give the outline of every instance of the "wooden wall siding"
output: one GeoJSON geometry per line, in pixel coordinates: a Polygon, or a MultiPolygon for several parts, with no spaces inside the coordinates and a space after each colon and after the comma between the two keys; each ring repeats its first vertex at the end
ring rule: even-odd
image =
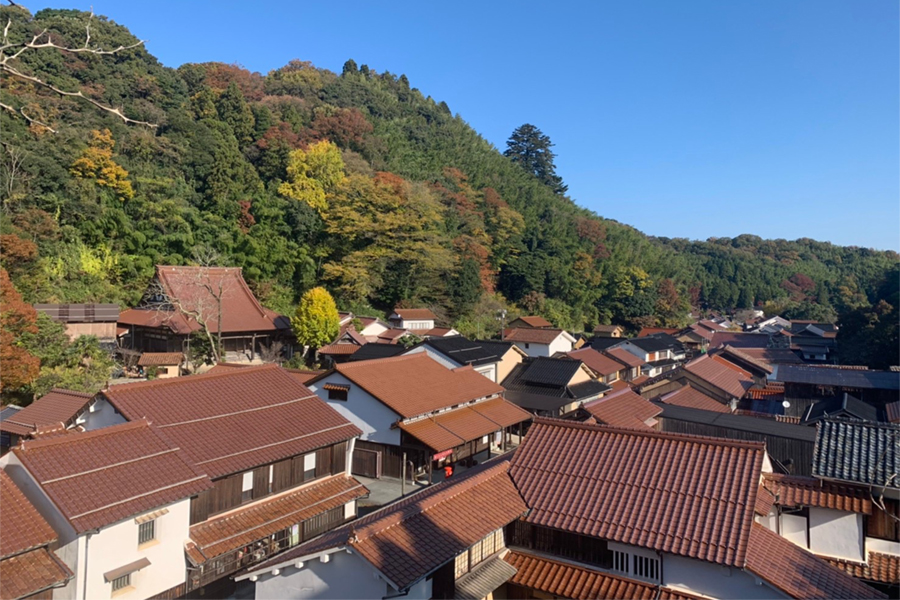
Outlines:
{"type": "Polygon", "coordinates": [[[192,525],[204,521],[209,517],[211,502],[211,490],[205,490],[197,496],[191,498],[190,507],[190,524],[192,525]]]}
{"type": "Polygon", "coordinates": [[[333,445],[331,473],[336,474],[346,471],[346,464],[347,442],[343,442],[334,446],[333,445]]]}
{"type": "Polygon", "coordinates": [[[382,468],[381,475],[385,477],[400,478],[402,471],[402,461],[403,449],[396,446],[380,444],[361,440],[357,440],[356,444],[356,448],[363,450],[369,450],[379,452],[382,456],[382,468]]]}
{"type": "Polygon", "coordinates": [[[270,466],[266,465],[253,470],[253,483],[252,498],[255,500],[269,495],[269,484],[270,466]]]}
{"type": "Polygon", "coordinates": [[[665,432],[682,433],[717,437],[738,440],[744,440],[765,441],[768,454],[784,465],[786,461],[791,462],[790,466],[786,465],[791,474],[802,475],[811,475],[814,446],[814,442],[810,442],[775,436],[737,430],[699,423],[694,423],[667,418],[659,416],[660,430],[665,432]]]}
{"type": "Polygon", "coordinates": [[[866,536],[893,541],[900,541],[900,502],[884,498],[884,503],[889,512],[886,512],[877,507],[873,507],[873,514],[867,517],[866,530],[866,536]]]}
{"type": "Polygon", "coordinates": [[[291,459],[285,459],[274,464],[273,472],[272,491],[274,493],[278,493],[291,487],[292,485],[292,463],[291,459]]]}
{"type": "Polygon", "coordinates": [[[332,474],[332,446],[322,448],[316,451],[316,460],[315,477],[317,478],[332,474]]]}

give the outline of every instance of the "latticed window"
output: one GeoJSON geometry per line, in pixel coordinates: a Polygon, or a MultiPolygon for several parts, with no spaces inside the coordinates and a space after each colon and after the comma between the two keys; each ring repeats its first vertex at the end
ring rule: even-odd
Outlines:
{"type": "Polygon", "coordinates": [[[114,592],[125,588],[130,585],[130,580],[131,574],[127,574],[112,580],[112,591],[114,592]]]}
{"type": "Polygon", "coordinates": [[[469,553],[470,552],[466,551],[455,557],[455,577],[458,578],[467,573],[469,569],[469,553]]]}
{"type": "Polygon", "coordinates": [[[139,544],[143,544],[155,539],[155,519],[139,524],[139,544]]]}

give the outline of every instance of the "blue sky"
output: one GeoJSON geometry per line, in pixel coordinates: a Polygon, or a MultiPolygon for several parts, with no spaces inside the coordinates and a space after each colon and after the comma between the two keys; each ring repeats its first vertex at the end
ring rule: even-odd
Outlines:
{"type": "MultiPolygon", "coordinates": [[[[408,75],[411,85],[446,103],[500,150],[513,129],[526,121],[535,124],[555,142],[557,169],[577,203],[652,235],[701,239],[750,233],[771,239],[809,237],[841,244],[900,250],[900,12],[894,0],[849,1],[799,0],[649,2],[332,2],[270,1],[242,2],[63,0],[49,6],[89,9],[129,27],[165,65],[175,67],[186,62],[222,61],[265,73],[296,57],[338,72],[347,57],[376,70],[408,75]]],[[[24,2],[33,11],[46,5],[24,2]]]]}

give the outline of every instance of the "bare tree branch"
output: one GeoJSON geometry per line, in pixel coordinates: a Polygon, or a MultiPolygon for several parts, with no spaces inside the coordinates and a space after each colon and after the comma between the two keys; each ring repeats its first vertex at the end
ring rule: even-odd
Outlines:
{"type": "MultiPolygon", "coordinates": [[[[92,7],[87,23],[84,45],[79,48],[72,48],[54,43],[51,36],[46,29],[34,36],[30,41],[9,42],[9,31],[11,24],[10,18],[5,25],[0,43],[0,71],[18,79],[36,84],[64,97],[75,97],[84,100],[98,108],[116,116],[128,124],[140,125],[151,128],[157,128],[158,124],[132,119],[124,115],[121,109],[106,105],[85,95],[81,90],[76,92],[63,90],[35,76],[23,73],[9,63],[29,50],[39,50],[45,48],[51,48],[64,52],[74,54],[112,55],[144,45],[143,40],[127,46],[122,45],[111,50],[105,50],[99,47],[90,48],[91,34],[91,23],[94,16],[92,7]],[[42,41],[45,35],[47,41],[42,41]]],[[[21,110],[5,104],[0,106],[13,114],[23,117],[30,124],[39,124],[55,134],[56,130],[41,122],[29,117],[21,110]]],[[[12,6],[18,6],[11,2],[12,6]]]]}
{"type": "Polygon", "coordinates": [[[0,102],[0,107],[8,111],[17,116],[20,116],[26,120],[30,125],[32,124],[40,126],[52,133],[56,133],[59,132],[45,123],[33,118],[26,114],[23,107],[21,107],[17,110],[11,106],[4,103],[0,102]]]}

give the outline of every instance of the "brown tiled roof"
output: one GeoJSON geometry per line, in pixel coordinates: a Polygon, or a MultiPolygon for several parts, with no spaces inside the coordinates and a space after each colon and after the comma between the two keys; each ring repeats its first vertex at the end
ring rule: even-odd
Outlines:
{"type": "Polygon", "coordinates": [[[887,418],[888,422],[893,423],[900,423],[900,400],[894,402],[888,403],[885,408],[887,418]]]}
{"type": "Polygon", "coordinates": [[[28,550],[47,545],[57,539],[57,535],[37,510],[27,499],[5,470],[0,469],[0,528],[0,557],[4,558],[28,550]]]}
{"type": "Polygon", "coordinates": [[[184,360],[184,355],[180,352],[143,352],[140,357],[137,364],[140,366],[167,366],[180,365],[184,360]]]}
{"type": "Polygon", "coordinates": [[[435,327],[425,331],[424,334],[425,336],[438,337],[444,337],[454,329],[447,327],[435,327]]]}
{"type": "Polygon", "coordinates": [[[837,599],[886,598],[887,596],[848,575],[841,570],[757,523],[753,523],[750,531],[745,568],[792,598],[830,598],[837,599]]]}
{"type": "Polygon", "coordinates": [[[647,375],[641,375],[634,378],[630,383],[632,387],[636,387],[650,380],[650,377],[647,375]]]}
{"type": "Polygon", "coordinates": [[[437,318],[435,314],[429,309],[415,309],[395,308],[393,312],[398,315],[404,320],[436,320],[437,318]]]}
{"type": "Polygon", "coordinates": [[[622,326],[618,325],[598,325],[593,328],[594,333],[613,333],[618,330],[623,330],[622,326]]]}
{"type": "Polygon", "coordinates": [[[539,344],[550,344],[564,332],[560,329],[517,328],[506,330],[504,334],[504,341],[511,342],[536,343],[539,344]]]}
{"type": "Polygon", "coordinates": [[[218,312],[219,301],[207,289],[208,285],[219,294],[221,289],[221,325],[224,332],[275,331],[279,329],[270,311],[266,311],[259,303],[245,282],[240,268],[228,267],[157,266],[156,274],[165,293],[171,298],[178,298],[184,310],[192,310],[204,306],[208,307],[205,311],[210,315],[206,322],[210,332],[217,333],[219,325],[218,312]]]}
{"type": "Polygon", "coordinates": [[[147,417],[170,439],[182,449],[198,467],[214,478],[270,463],[349,439],[360,434],[360,430],[314,394],[291,374],[275,364],[225,370],[199,376],[155,380],[112,387],[101,392],[129,421],[147,417]]]}
{"type": "Polygon", "coordinates": [[[509,581],[509,583],[532,589],[560,598],[574,598],[586,600],[615,599],[656,600],[659,587],[655,585],[610,574],[516,551],[510,551],[503,559],[516,568],[517,572],[509,581]]]}
{"type": "Polygon", "coordinates": [[[661,397],[659,400],[664,403],[673,405],[725,413],[731,412],[728,407],[719,401],[707,395],[700,390],[689,385],[685,386],[675,391],[661,397]]]}
{"type": "Polygon", "coordinates": [[[713,331],[723,331],[727,329],[720,324],[710,320],[702,320],[695,324],[708,330],[713,331]]]}
{"type": "MultiPolygon", "coordinates": [[[[195,321],[189,320],[179,312],[137,308],[126,310],[120,313],[117,323],[126,326],[135,326],[160,329],[167,329],[177,334],[188,334],[201,328],[195,321]]],[[[129,329],[125,327],[125,332],[129,329]]]]}
{"type": "Polygon", "coordinates": [[[662,409],[630,390],[626,389],[584,404],[583,408],[587,411],[599,422],[618,427],[645,429],[653,429],[646,422],[660,414],[662,409]]]}
{"type": "Polygon", "coordinates": [[[732,566],[743,566],[765,452],[763,443],[645,431],[538,418],[513,458],[510,473],[531,510],[526,519],[535,524],[732,566]]]}
{"type": "Polygon", "coordinates": [[[360,349],[362,346],[356,344],[342,343],[344,344],[337,343],[335,344],[331,344],[321,347],[318,351],[319,354],[327,355],[346,356],[351,355],[360,349]]]}
{"type": "MultiPolygon", "coordinates": [[[[403,417],[410,418],[474,400],[503,393],[503,388],[468,367],[449,370],[424,353],[417,353],[388,358],[339,364],[335,366],[335,370],[403,417]]],[[[319,377],[327,377],[327,373],[319,377]]]]}
{"type": "Polygon", "coordinates": [[[566,353],[569,357],[581,361],[593,371],[604,377],[622,370],[626,367],[619,362],[589,347],[585,347],[566,353]]]}
{"type": "Polygon", "coordinates": [[[145,419],[88,432],[44,440],[27,441],[12,451],[78,533],[108,525],[137,514],[198,494],[212,485],[208,477],[194,467],[179,449],[166,440],[145,419]]]}
{"type": "Polygon", "coordinates": [[[771,365],[761,360],[759,360],[750,354],[726,344],[722,351],[722,357],[727,359],[734,358],[742,361],[755,367],[768,374],[774,373],[771,365]]]}
{"type": "Polygon", "coordinates": [[[753,379],[749,374],[738,367],[721,358],[709,355],[704,355],[686,364],[684,369],[717,388],[736,398],[742,398],[746,392],[753,384],[753,379]]]}
{"type": "Polygon", "coordinates": [[[675,334],[680,330],[676,328],[647,327],[643,327],[639,332],[637,337],[645,337],[659,333],[665,333],[671,335],[675,334]]]}
{"type": "Polygon", "coordinates": [[[198,552],[207,560],[248,545],[324,512],[342,506],[370,492],[354,478],[340,474],[293,491],[289,491],[192,526],[190,530],[190,537],[196,546],[192,550],[195,559],[199,558],[198,552]]]}
{"type": "Polygon", "coordinates": [[[553,327],[553,324],[544,318],[539,316],[522,316],[524,317],[519,317],[515,320],[520,320],[530,327],[535,328],[553,327]]]}
{"type": "Polygon", "coordinates": [[[305,385],[305,384],[325,371],[321,370],[311,370],[301,369],[285,368],[284,370],[293,376],[296,380],[305,385]]]}
{"type": "Polygon", "coordinates": [[[23,554],[0,560],[0,598],[7,599],[17,599],[31,596],[49,588],[60,586],[73,577],[72,571],[47,548],[39,548],[23,554]]]}
{"type": "Polygon", "coordinates": [[[758,333],[748,333],[724,331],[716,331],[710,343],[710,348],[714,348],[726,345],[730,345],[739,349],[755,348],[764,349],[768,347],[769,339],[769,335],[758,333]]]}
{"type": "Polygon", "coordinates": [[[811,506],[872,515],[872,502],[868,492],[860,487],[825,481],[812,477],[766,473],[763,476],[765,487],[775,495],[777,504],[788,507],[811,506]]]}
{"type": "Polygon", "coordinates": [[[325,534],[259,565],[254,571],[292,562],[302,557],[335,548],[350,547],[370,563],[398,589],[403,589],[429,574],[492,532],[508,524],[526,512],[527,508],[508,475],[508,461],[502,461],[496,464],[477,468],[460,476],[405,498],[380,510],[325,534]]]}
{"type": "Polygon", "coordinates": [[[408,423],[402,423],[398,426],[436,452],[447,450],[498,431],[502,428],[531,419],[532,414],[502,398],[496,398],[429,417],[424,418],[408,423]]]}
{"type": "Polygon", "coordinates": [[[682,334],[693,333],[708,341],[711,341],[714,334],[714,332],[708,328],[702,326],[696,323],[691,325],[690,325],[688,329],[683,331],[682,334]]]}
{"type": "Polygon", "coordinates": [[[613,348],[608,350],[603,351],[603,354],[607,355],[629,367],[639,367],[646,364],[644,360],[622,348],[613,348]]]}
{"type": "Polygon", "coordinates": [[[821,558],[852,576],[863,580],[896,585],[900,578],[900,556],[869,551],[867,563],[861,563],[828,557],[821,558]]]}
{"type": "Polygon", "coordinates": [[[54,424],[61,422],[69,424],[86,409],[94,395],[85,393],[62,389],[54,389],[49,392],[9,418],[0,423],[0,430],[22,436],[26,435],[37,427],[54,424]]]}
{"type": "Polygon", "coordinates": [[[784,384],[779,382],[767,381],[765,387],[761,388],[753,387],[748,390],[747,397],[754,400],[766,400],[779,401],[783,400],[784,392],[784,384]]]}
{"type": "Polygon", "coordinates": [[[764,486],[760,486],[757,496],[755,507],[755,511],[758,515],[765,516],[769,515],[776,500],[775,496],[764,486]]]}
{"type": "Polygon", "coordinates": [[[389,329],[381,333],[376,336],[379,340],[384,340],[384,342],[393,343],[398,339],[402,337],[408,333],[406,329],[389,329]]]}
{"type": "Polygon", "coordinates": [[[785,348],[776,348],[772,349],[764,348],[739,348],[742,353],[770,366],[771,367],[778,364],[803,364],[802,359],[792,350],[785,348]]]}

